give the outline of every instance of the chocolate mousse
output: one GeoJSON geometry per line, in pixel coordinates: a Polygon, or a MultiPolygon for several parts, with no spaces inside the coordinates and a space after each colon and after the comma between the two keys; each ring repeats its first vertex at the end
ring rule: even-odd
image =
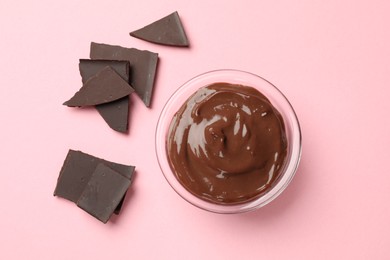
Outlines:
{"type": "Polygon", "coordinates": [[[274,187],[282,174],[287,155],[287,141],[285,127],[282,116],[266,97],[255,88],[241,85],[220,82],[203,87],[193,94],[176,113],[170,125],[167,140],[167,150],[169,164],[176,178],[190,193],[203,200],[217,204],[240,204],[256,199],[274,187]]]}

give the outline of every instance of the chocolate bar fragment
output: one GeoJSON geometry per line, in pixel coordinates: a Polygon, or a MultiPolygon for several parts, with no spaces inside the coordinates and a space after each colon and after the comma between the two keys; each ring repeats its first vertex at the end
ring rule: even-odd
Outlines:
{"type": "Polygon", "coordinates": [[[112,129],[119,132],[124,133],[128,133],[130,100],[129,96],[127,96],[109,103],[102,104],[95,106],[99,113],[110,127],[112,129]]]}
{"type": "Polygon", "coordinates": [[[120,60],[125,60],[130,62],[130,85],[134,88],[136,93],[143,101],[147,107],[151,107],[151,101],[156,73],[158,60],[158,55],[159,54],[147,51],[143,51],[133,48],[123,48],[125,47],[96,43],[92,42],[90,50],[90,58],[93,59],[120,60]]]}
{"type": "MultiPolygon", "coordinates": [[[[108,103],[97,105],[95,106],[99,113],[110,127],[114,130],[120,132],[125,133],[128,131],[129,113],[129,104],[130,100],[128,95],[124,97],[119,99],[108,103]]],[[[129,82],[129,61],[98,60],[80,59],[79,62],[79,69],[83,84],[90,78],[96,74],[102,69],[107,66],[111,67],[124,81],[129,82]]]]}
{"type": "Polygon", "coordinates": [[[179,16],[177,11],[173,13],[140,29],[137,30],[130,33],[131,36],[147,41],[158,44],[174,46],[181,47],[189,47],[189,42],[186,35],[179,16]]]}
{"type": "Polygon", "coordinates": [[[127,190],[130,184],[130,180],[103,164],[99,163],[92,175],[80,197],[77,202],[77,206],[81,208],[104,223],[107,222],[120,202],[127,190]]]}
{"type": "Polygon", "coordinates": [[[130,75],[130,65],[128,61],[108,60],[98,60],[84,59],[80,59],[79,62],[79,69],[82,80],[82,83],[85,84],[88,79],[92,77],[99,72],[99,71],[108,66],[113,70],[124,80],[129,83],[130,75]]]}
{"type": "MultiPolygon", "coordinates": [[[[131,181],[133,176],[135,167],[112,162],[81,152],[82,151],[69,150],[59,175],[54,193],[54,196],[58,196],[76,203],[85,189],[90,179],[98,164],[101,163],[115,171],[131,181]]],[[[115,213],[120,213],[121,202],[119,203],[115,213]]]]}
{"type": "Polygon", "coordinates": [[[63,104],[71,107],[80,106],[92,106],[106,103],[114,101],[129,95],[135,90],[124,80],[110,67],[106,66],[94,76],[87,80],[85,84],[81,88],[72,98],[63,104]]]}

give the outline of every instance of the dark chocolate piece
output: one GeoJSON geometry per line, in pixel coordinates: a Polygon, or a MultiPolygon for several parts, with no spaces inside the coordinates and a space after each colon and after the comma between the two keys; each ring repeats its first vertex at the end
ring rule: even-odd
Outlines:
{"type": "Polygon", "coordinates": [[[90,57],[92,59],[124,60],[129,61],[131,66],[130,69],[130,83],[138,95],[143,101],[147,107],[150,107],[157,66],[158,60],[158,55],[159,54],[147,51],[143,51],[133,48],[126,48],[119,46],[104,44],[102,44],[91,42],[90,57]]]}
{"type": "Polygon", "coordinates": [[[130,180],[108,167],[101,163],[99,163],[92,175],[80,197],[77,202],[77,205],[84,210],[101,221],[105,223],[107,222],[122,199],[130,184],[130,180]]]}
{"type": "Polygon", "coordinates": [[[187,38],[179,16],[177,11],[173,13],[140,29],[137,30],[130,33],[131,36],[147,41],[154,43],[165,45],[175,46],[182,47],[188,47],[189,43],[187,38]]]}
{"type": "MultiPolygon", "coordinates": [[[[69,200],[76,203],[86,186],[98,164],[102,163],[132,181],[132,176],[134,172],[135,167],[116,163],[104,160],[94,156],[81,152],[82,151],[69,150],[69,151],[62,167],[60,174],[58,178],[56,187],[54,192],[54,196],[58,196],[69,200]]],[[[118,214],[121,208],[117,208],[118,214]]]]}
{"type": "Polygon", "coordinates": [[[92,106],[107,103],[125,97],[134,92],[134,89],[124,80],[112,69],[108,66],[100,71],[94,76],[87,80],[85,84],[81,88],[72,98],[63,104],[71,107],[78,106],[92,106]]]}
{"type": "Polygon", "coordinates": [[[127,96],[109,103],[102,104],[95,106],[100,114],[106,122],[113,130],[124,133],[128,132],[129,112],[130,98],[127,96]]]}
{"type": "MultiPolygon", "coordinates": [[[[130,100],[128,96],[122,98],[108,103],[97,105],[95,106],[99,113],[110,127],[114,130],[124,133],[128,131],[129,111],[129,104],[130,100]]],[[[102,69],[107,66],[109,66],[123,78],[127,82],[129,82],[129,61],[98,60],[80,59],[79,65],[80,75],[81,75],[83,84],[90,78],[92,77],[102,69]]]]}
{"type": "Polygon", "coordinates": [[[82,83],[85,84],[87,80],[96,74],[101,70],[107,66],[111,67],[111,69],[112,69],[127,82],[129,82],[130,76],[130,65],[128,61],[108,60],[98,60],[84,59],[80,59],[79,62],[79,68],[80,74],[82,78],[82,83]]]}

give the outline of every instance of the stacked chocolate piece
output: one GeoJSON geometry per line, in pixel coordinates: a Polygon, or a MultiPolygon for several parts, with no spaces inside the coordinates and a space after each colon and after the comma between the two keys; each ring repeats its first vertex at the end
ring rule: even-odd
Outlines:
{"type": "MultiPolygon", "coordinates": [[[[147,107],[151,106],[152,96],[158,61],[158,54],[150,51],[92,42],[90,48],[90,59],[79,59],[79,69],[83,85],[64,105],[71,107],[79,107],[94,106],[102,117],[113,130],[124,133],[128,132],[129,107],[130,103],[129,95],[135,92],[142,100],[147,107]]],[[[104,223],[108,221],[113,213],[119,214],[128,189],[131,183],[135,167],[111,162],[79,151],[69,150],[58,178],[54,196],[62,197],[75,203],[81,208],[104,223]]],[[[189,46],[188,42],[177,11],[163,18],[130,34],[135,37],[159,44],[175,46],[189,46]]]]}
{"type": "Polygon", "coordinates": [[[79,68],[82,79],[83,85],[77,93],[69,100],[64,103],[64,105],[75,107],[94,106],[110,127],[114,130],[124,133],[128,132],[128,127],[130,94],[136,92],[143,101],[147,107],[150,107],[157,65],[158,59],[158,54],[147,51],[143,51],[133,48],[127,48],[105,44],[91,42],[90,59],[81,59],[79,63],[79,68]]]}
{"type": "MultiPolygon", "coordinates": [[[[65,106],[76,107],[95,106],[102,117],[113,130],[124,133],[128,132],[129,106],[129,95],[134,92],[141,98],[147,107],[151,107],[151,102],[158,61],[158,54],[150,51],[92,42],[90,48],[90,59],[80,59],[79,68],[83,85],[77,93],[69,100],[64,103],[65,106]]],[[[188,47],[189,43],[181,23],[178,13],[175,12],[167,16],[140,29],[130,33],[132,36],[159,44],[184,47],[188,47]]]]}
{"type": "Polygon", "coordinates": [[[75,203],[81,208],[104,223],[107,222],[113,213],[119,214],[128,189],[131,183],[135,167],[133,166],[120,164],[108,161],[79,151],[69,150],[59,175],[54,193],[54,195],[67,199],[75,203]]]}

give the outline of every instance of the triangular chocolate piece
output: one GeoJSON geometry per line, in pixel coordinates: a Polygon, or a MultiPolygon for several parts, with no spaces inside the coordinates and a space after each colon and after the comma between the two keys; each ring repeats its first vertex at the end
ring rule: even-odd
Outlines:
{"type": "Polygon", "coordinates": [[[80,89],[72,98],[63,104],[72,107],[92,106],[107,103],[125,97],[134,92],[134,89],[125,81],[112,69],[108,66],[107,66],[96,74],[96,75],[90,78],[80,89]]]}
{"type": "Polygon", "coordinates": [[[187,38],[179,16],[177,11],[171,14],[142,28],[137,30],[130,33],[131,36],[144,40],[155,43],[165,45],[175,46],[182,47],[186,47],[190,45],[187,38]]]}
{"type": "Polygon", "coordinates": [[[159,54],[147,51],[143,51],[133,48],[126,48],[119,46],[104,44],[102,44],[91,42],[90,57],[92,59],[122,60],[126,60],[130,62],[130,75],[131,73],[130,83],[138,95],[143,101],[147,107],[150,107],[158,60],[158,55],[159,54]]]}
{"type": "MultiPolygon", "coordinates": [[[[130,100],[128,96],[122,98],[108,103],[97,105],[95,106],[99,113],[110,127],[114,130],[124,133],[128,131],[129,111],[129,104],[130,100]]],[[[120,76],[127,82],[129,82],[129,61],[98,60],[80,59],[79,66],[80,74],[82,78],[82,82],[84,83],[93,76],[106,66],[110,66],[120,76]]]]}

